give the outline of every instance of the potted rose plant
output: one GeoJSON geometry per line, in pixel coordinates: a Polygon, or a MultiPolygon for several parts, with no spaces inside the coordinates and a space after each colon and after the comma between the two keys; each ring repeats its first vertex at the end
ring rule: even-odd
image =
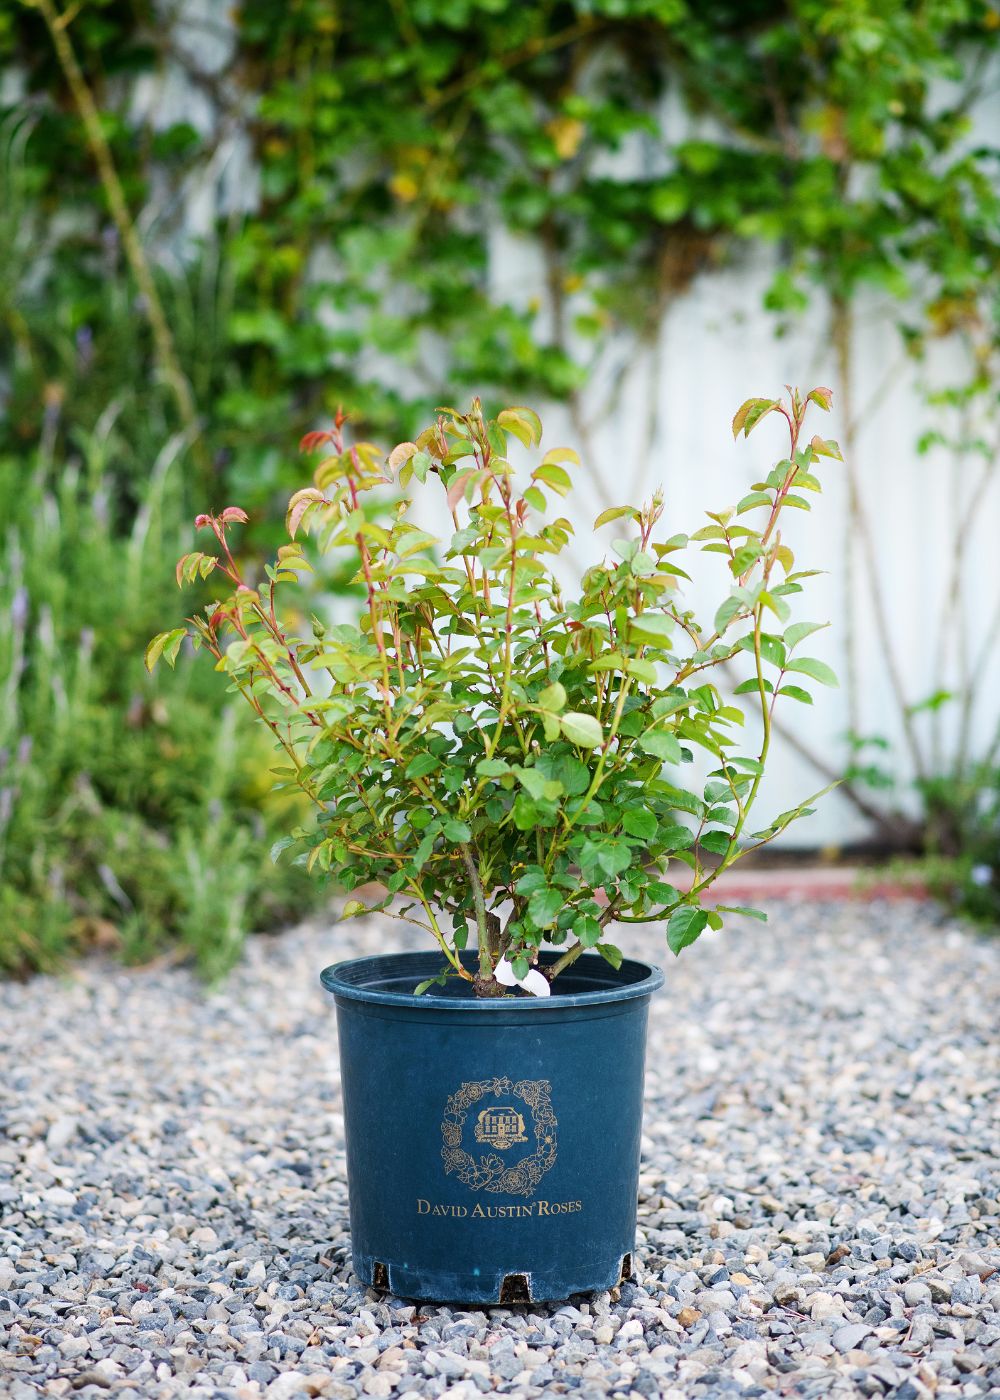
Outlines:
{"type": "Polygon", "coordinates": [[[427,431],[384,456],[368,442],[345,443],[343,417],[301,445],[318,459],[311,482],[288,503],[288,540],[261,579],[247,580],[230,546],[231,527],[247,518],[235,506],[197,519],[215,547],[180,559],[177,580],[225,579],[225,592],[182,628],[154,638],[146,662],[174,661],[184,640],[207,651],[272,732],[280,757],[275,779],[308,794],[316,819],[288,837],[304,861],[349,893],[345,918],[373,911],[423,927],[429,951],[352,960],[322,972],[339,1010],[355,1269],[364,1281],[409,1296],[479,1302],[549,1299],[612,1285],[629,1273],[634,1240],[646,1007],[662,973],[623,956],[611,939],[616,923],[656,924],[674,955],[722,922],[726,907],[705,902],[717,875],[812,809],[804,804],[751,831],[779,698],[808,704],[807,682],[835,683],[828,666],[799,652],[816,624],[788,619],[805,578],[779,528],[788,507],[807,509],[820,459],[840,457],[836,443],[802,434],[809,404],[830,408],[829,390],[745,402],[732,426],[745,435],[772,414],[785,427],[789,453],[731,509],[712,514],[695,535],[657,535],[664,500],[604,511],[594,526],[618,529],[570,595],[552,567],[572,536],[571,523],[548,507],[569,491],[578,455],[564,447],[538,455],[542,424],[529,408],[442,410],[427,431]],[[311,547],[350,554],[366,599],[358,622],[332,625],[314,616],[302,636],[279,606],[283,587],[308,568],[311,547]],[[681,557],[691,544],[721,556],[725,586],[712,622],[701,622],[683,603],[681,557]],[[437,492],[450,527],[442,540],[409,521],[406,488],[437,492]],[[746,713],[713,679],[728,662],[745,672],[735,690],[759,715],[752,743],[741,740],[746,713]],[[402,496],[387,516],[364,508],[390,482],[402,496]],[[694,783],[681,775],[697,749],[709,755],[709,776],[694,783]],[[513,438],[532,460],[517,474],[507,454],[513,438]]]}

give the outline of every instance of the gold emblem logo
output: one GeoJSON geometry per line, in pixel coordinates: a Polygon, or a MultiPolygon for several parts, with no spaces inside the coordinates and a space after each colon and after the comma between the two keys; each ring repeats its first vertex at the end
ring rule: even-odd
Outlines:
{"type": "Polygon", "coordinates": [[[483,1109],[478,1115],[475,1130],[476,1142],[488,1144],[500,1150],[505,1150],[514,1144],[527,1142],[524,1119],[514,1108],[504,1107],[483,1109]]]}
{"type": "Polygon", "coordinates": [[[528,1196],[534,1193],[542,1177],[555,1162],[557,1153],[556,1135],[557,1121],[551,1103],[551,1084],[547,1081],[511,1081],[507,1076],[464,1084],[447,1100],[442,1128],[442,1158],[446,1174],[454,1174],[472,1190],[528,1196]],[[476,1158],[463,1142],[468,1131],[469,1110],[480,1104],[471,1136],[476,1143],[491,1149],[476,1158]],[[514,1160],[502,1156],[521,1144],[529,1145],[534,1140],[534,1150],[514,1160]],[[530,1117],[530,1135],[525,1115],[520,1104],[530,1117]]]}

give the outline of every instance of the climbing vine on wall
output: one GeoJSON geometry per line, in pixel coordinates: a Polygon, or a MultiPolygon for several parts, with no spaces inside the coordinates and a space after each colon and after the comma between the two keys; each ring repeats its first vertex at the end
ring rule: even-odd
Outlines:
{"type": "Polygon", "coordinates": [[[848,565],[867,577],[914,772],[932,762],[898,674],[859,486],[856,428],[870,405],[852,394],[856,299],[874,289],[900,331],[900,355],[919,358],[929,340],[951,337],[966,346],[969,376],[949,394],[989,417],[995,402],[1000,145],[971,136],[1000,36],[1000,10],[984,0],[730,1],[707,6],[672,0],[247,0],[228,16],[201,5],[89,0],[61,12],[55,0],[28,0],[0,17],[0,56],[11,73],[4,125],[24,212],[3,235],[21,251],[0,276],[0,329],[9,382],[0,435],[20,443],[94,421],[125,381],[157,369],[162,398],[136,394],[122,406],[123,422],[158,415],[166,432],[180,411],[121,227],[88,132],[64,53],[70,47],[94,102],[131,221],[140,232],[200,423],[201,475],[234,484],[250,504],[277,488],[290,439],[342,400],[373,427],[401,427],[438,401],[439,384],[567,399],[586,443],[589,387],[611,344],[654,342],[667,307],[695,280],[765,244],[776,254],[766,302],[781,326],[812,306],[830,310],[830,344],[846,414],[852,519],[848,565]],[[499,237],[522,239],[542,270],[538,300],[525,306],[491,279],[491,251],[499,237]],[[198,191],[221,191],[217,217],[199,240],[184,233],[198,191]]]}

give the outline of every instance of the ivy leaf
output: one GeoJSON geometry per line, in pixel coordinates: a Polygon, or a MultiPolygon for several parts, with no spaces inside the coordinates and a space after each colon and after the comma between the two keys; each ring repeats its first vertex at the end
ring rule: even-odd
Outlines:
{"type": "Polygon", "coordinates": [[[671,914],[667,928],[667,944],[676,957],[686,947],[694,943],[708,924],[708,916],[705,910],[690,906],[682,906],[671,914]]]}
{"type": "Polygon", "coordinates": [[[598,720],[593,716],[579,712],[569,711],[561,717],[560,724],[563,735],[571,742],[583,748],[595,748],[603,742],[603,730],[598,720]]]}

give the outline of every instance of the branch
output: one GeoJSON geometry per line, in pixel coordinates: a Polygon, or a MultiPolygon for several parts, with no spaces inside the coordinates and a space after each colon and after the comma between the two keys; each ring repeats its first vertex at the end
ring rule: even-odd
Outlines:
{"type": "Polygon", "coordinates": [[[83,123],[86,139],[129,264],[143,299],[153,337],[156,360],[173,394],[184,428],[199,432],[198,414],[190,385],[181,368],[170,329],[143,246],[130,213],[97,107],[66,31],[75,9],[60,15],[51,0],[29,0],[30,4],[39,10],[49,31],[58,61],[83,123]]]}

